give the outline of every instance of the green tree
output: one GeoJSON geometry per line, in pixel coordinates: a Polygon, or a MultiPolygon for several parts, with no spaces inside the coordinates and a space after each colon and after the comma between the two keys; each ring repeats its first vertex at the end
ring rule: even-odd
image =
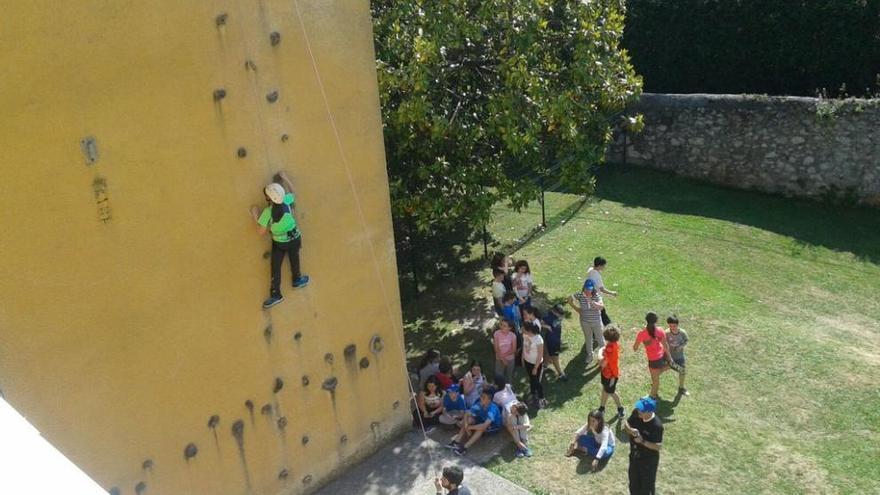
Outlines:
{"type": "Polygon", "coordinates": [[[372,0],[374,30],[392,206],[399,249],[427,252],[439,243],[410,244],[413,239],[429,240],[455,232],[461,238],[481,229],[496,201],[507,201],[516,209],[537,198],[540,179],[573,191],[590,192],[593,186],[591,166],[602,162],[613,124],[627,103],[638,97],[642,85],[620,43],[624,25],[624,0],[372,0]]]}

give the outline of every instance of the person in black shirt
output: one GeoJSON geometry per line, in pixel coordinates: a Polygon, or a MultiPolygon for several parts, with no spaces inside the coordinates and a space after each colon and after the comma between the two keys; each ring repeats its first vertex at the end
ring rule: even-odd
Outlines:
{"type": "Polygon", "coordinates": [[[656,401],[647,395],[636,402],[635,407],[630,416],[624,424],[624,428],[630,437],[630,451],[628,475],[629,479],[629,490],[631,495],[654,495],[656,476],[658,466],[664,428],[660,418],[656,416],[656,401]]]}
{"type": "Polygon", "coordinates": [[[472,495],[469,489],[461,485],[463,480],[463,472],[458,466],[450,466],[443,469],[442,473],[442,477],[435,478],[435,486],[437,491],[437,495],[443,495],[443,489],[447,490],[447,495],[472,495]]]}

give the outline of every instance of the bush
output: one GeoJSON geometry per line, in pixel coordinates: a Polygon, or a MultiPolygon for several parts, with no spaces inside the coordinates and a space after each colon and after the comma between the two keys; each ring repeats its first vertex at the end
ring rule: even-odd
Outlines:
{"type": "Polygon", "coordinates": [[[877,92],[880,69],[880,0],[630,0],[627,4],[628,11],[623,43],[628,50],[636,69],[644,78],[645,91],[663,93],[741,93],[812,96],[825,89],[830,96],[850,95],[869,96],[877,92]]]}

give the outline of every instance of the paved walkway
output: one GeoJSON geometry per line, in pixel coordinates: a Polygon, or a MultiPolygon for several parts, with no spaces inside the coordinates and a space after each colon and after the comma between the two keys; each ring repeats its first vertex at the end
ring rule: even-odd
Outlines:
{"type": "Polygon", "coordinates": [[[498,435],[480,442],[468,452],[468,457],[459,457],[443,447],[440,442],[445,442],[452,433],[438,428],[427,441],[419,432],[409,431],[361,463],[348,470],[343,476],[318,491],[316,495],[339,495],[344,494],[385,495],[397,494],[434,495],[436,491],[433,482],[434,470],[453,464],[462,468],[465,478],[464,485],[468,487],[474,495],[530,495],[528,491],[480,467],[476,462],[484,462],[498,453],[505,440],[498,435]]]}

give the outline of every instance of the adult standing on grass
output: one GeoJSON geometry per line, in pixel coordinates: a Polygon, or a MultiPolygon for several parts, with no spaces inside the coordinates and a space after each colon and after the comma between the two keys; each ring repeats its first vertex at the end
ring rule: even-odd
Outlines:
{"type": "Polygon", "coordinates": [[[656,401],[659,397],[659,391],[660,375],[668,369],[669,355],[668,344],[664,330],[656,325],[658,318],[657,314],[653,312],[649,312],[646,316],[646,326],[637,334],[636,339],[633,345],[633,351],[637,351],[643,343],[648,361],[648,365],[652,383],[650,392],[650,396],[656,401]]]}
{"type": "Polygon", "coordinates": [[[281,279],[281,267],[284,257],[288,257],[291,265],[292,283],[293,288],[301,288],[308,284],[310,278],[301,273],[299,253],[302,245],[301,234],[298,228],[293,212],[295,200],[292,183],[283,171],[272,177],[276,181],[264,187],[264,195],[268,205],[261,210],[256,206],[252,206],[250,210],[252,217],[259,227],[260,236],[270,232],[272,236],[271,259],[271,282],[269,298],[264,301],[263,308],[267,309],[283,301],[283,296],[280,289],[281,279]]]}
{"type": "Polygon", "coordinates": [[[584,335],[585,343],[586,366],[590,366],[593,360],[594,342],[597,343],[597,347],[604,346],[603,327],[601,316],[601,312],[604,308],[604,304],[602,298],[598,293],[597,289],[592,280],[587,279],[584,284],[582,291],[574,294],[569,300],[569,303],[573,309],[579,313],[581,327],[584,335]]]}
{"type": "Polygon", "coordinates": [[[657,470],[659,463],[659,455],[662,445],[664,426],[655,413],[656,409],[656,401],[650,397],[645,397],[636,402],[634,410],[623,426],[630,438],[630,451],[628,475],[630,495],[654,495],[657,470]]]}
{"type": "MultiPolygon", "coordinates": [[[[608,295],[613,297],[617,296],[618,292],[609,290],[605,287],[601,272],[607,267],[607,260],[601,256],[597,256],[594,260],[592,266],[590,266],[587,272],[587,279],[592,280],[594,285],[599,293],[608,295]]],[[[603,326],[608,325],[612,321],[608,315],[606,310],[604,307],[601,311],[601,317],[603,326]]]]}

